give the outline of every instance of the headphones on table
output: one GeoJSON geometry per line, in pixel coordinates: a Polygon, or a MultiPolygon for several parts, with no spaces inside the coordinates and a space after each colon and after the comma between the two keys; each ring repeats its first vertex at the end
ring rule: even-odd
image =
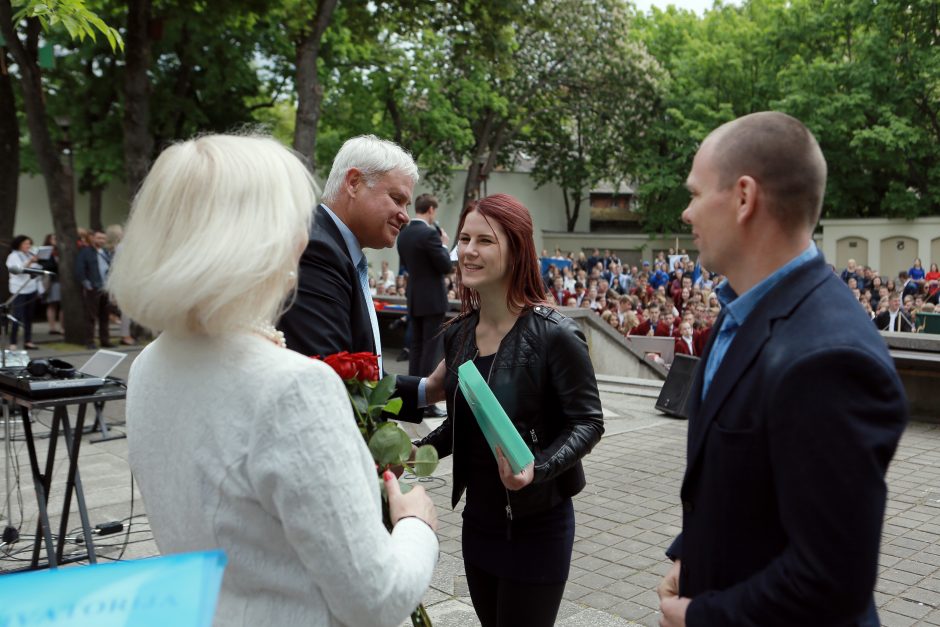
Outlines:
{"type": "Polygon", "coordinates": [[[27,366],[27,370],[32,376],[39,377],[48,377],[56,379],[66,379],[73,378],[76,374],[76,368],[71,364],[63,360],[54,358],[48,359],[39,359],[30,361],[27,366]]]}

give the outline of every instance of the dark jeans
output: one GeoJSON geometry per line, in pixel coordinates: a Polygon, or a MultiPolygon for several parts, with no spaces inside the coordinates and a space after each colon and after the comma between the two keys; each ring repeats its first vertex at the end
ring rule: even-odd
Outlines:
{"type": "Polygon", "coordinates": [[[95,324],[96,320],[99,328],[99,338],[102,344],[109,344],[109,321],[110,304],[107,292],[102,289],[83,289],[83,298],[85,310],[85,342],[89,345],[94,343],[95,324]]]}
{"type": "Polygon", "coordinates": [[[425,316],[409,316],[412,335],[409,351],[409,375],[425,377],[431,374],[443,355],[443,337],[440,332],[444,317],[444,313],[425,316]]]}
{"type": "MultiPolygon", "coordinates": [[[[32,314],[36,300],[38,299],[38,293],[34,292],[29,294],[20,294],[16,296],[11,305],[13,317],[20,321],[23,326],[24,343],[31,343],[32,339],[32,314]]],[[[20,324],[13,322],[10,338],[10,344],[17,344],[18,333],[20,324]]]]}
{"type": "Polygon", "coordinates": [[[483,627],[550,627],[554,625],[566,583],[546,584],[535,584],[518,582],[492,575],[465,561],[465,571],[470,594],[474,609],[483,627]]]}

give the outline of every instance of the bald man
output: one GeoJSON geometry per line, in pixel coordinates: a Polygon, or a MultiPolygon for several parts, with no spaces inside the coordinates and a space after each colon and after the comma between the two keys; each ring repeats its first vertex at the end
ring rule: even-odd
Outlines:
{"type": "Polygon", "coordinates": [[[663,625],[840,625],[879,625],[873,597],[886,495],[885,474],[907,420],[907,403],[892,361],[874,326],[813,244],[812,234],[820,214],[826,180],[826,164],[815,138],[801,122],[780,112],[751,114],[717,128],[701,145],[686,183],[692,198],[682,217],[691,227],[703,266],[728,278],[717,291],[723,308],[708,341],[691,390],[686,473],[681,487],[682,531],[666,553],[675,563],[659,588],[663,625]]]}

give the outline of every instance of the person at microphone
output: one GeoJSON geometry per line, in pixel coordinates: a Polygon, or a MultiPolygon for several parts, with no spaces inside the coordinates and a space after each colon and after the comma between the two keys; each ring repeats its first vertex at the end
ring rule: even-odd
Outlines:
{"type": "Polygon", "coordinates": [[[39,263],[45,272],[43,280],[47,286],[43,294],[43,302],[46,306],[46,314],[49,327],[49,333],[53,335],[64,335],[64,325],[63,312],[61,304],[61,285],[57,274],[59,270],[58,263],[58,251],[56,245],[56,236],[53,232],[45,236],[43,247],[51,247],[51,254],[45,259],[40,259],[39,263]]]}
{"type": "Polygon", "coordinates": [[[15,295],[12,304],[12,315],[16,319],[12,324],[9,350],[16,350],[19,326],[23,325],[24,347],[30,351],[38,348],[32,341],[32,310],[39,293],[39,280],[26,270],[37,270],[41,275],[41,268],[38,264],[38,258],[32,251],[33,240],[25,235],[19,235],[12,240],[11,249],[6,261],[6,265],[9,272],[8,287],[11,295],[15,295]]]}
{"type": "Polygon", "coordinates": [[[124,313],[161,334],[135,359],[129,375],[126,410],[129,461],[145,502],[155,539],[162,554],[222,547],[229,559],[213,625],[220,626],[345,625],[361,627],[397,627],[419,603],[430,582],[438,554],[435,505],[419,485],[403,496],[393,475],[386,475],[392,531],[385,530],[375,465],[356,424],[343,382],[327,364],[290,350],[273,325],[296,291],[298,262],[306,246],[317,190],[311,174],[294,154],[271,137],[210,135],[168,147],[154,164],[135,199],[123,241],[110,274],[108,289],[124,313]]]}

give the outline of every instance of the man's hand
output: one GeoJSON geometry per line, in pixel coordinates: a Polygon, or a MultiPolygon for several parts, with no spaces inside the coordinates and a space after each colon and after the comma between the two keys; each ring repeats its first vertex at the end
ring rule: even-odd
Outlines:
{"type": "Polygon", "coordinates": [[[449,247],[449,237],[445,230],[442,227],[440,230],[440,235],[442,242],[442,243],[445,247],[449,247]]]}
{"type": "Polygon", "coordinates": [[[444,380],[446,371],[445,361],[441,360],[439,364],[427,379],[425,389],[426,401],[429,407],[439,402],[445,400],[444,380]]]}
{"type": "Polygon", "coordinates": [[[691,599],[679,596],[679,577],[681,569],[681,560],[675,560],[672,567],[660,584],[657,589],[660,600],[660,608],[662,615],[660,622],[660,627],[685,627],[685,615],[691,599]]]}
{"type": "Polygon", "coordinates": [[[685,627],[686,624],[685,619],[687,609],[692,600],[685,597],[671,597],[661,601],[660,607],[662,614],[660,621],[660,627],[685,627]]]}
{"type": "Polygon", "coordinates": [[[657,592],[661,601],[666,598],[678,597],[679,593],[679,578],[681,567],[681,560],[676,559],[673,563],[673,566],[658,586],[657,592]]]}
{"type": "Polygon", "coordinates": [[[534,476],[534,463],[531,463],[524,467],[518,474],[514,474],[511,466],[508,460],[504,455],[500,447],[496,446],[496,452],[500,477],[503,484],[508,490],[517,491],[532,483],[534,476]]]}

